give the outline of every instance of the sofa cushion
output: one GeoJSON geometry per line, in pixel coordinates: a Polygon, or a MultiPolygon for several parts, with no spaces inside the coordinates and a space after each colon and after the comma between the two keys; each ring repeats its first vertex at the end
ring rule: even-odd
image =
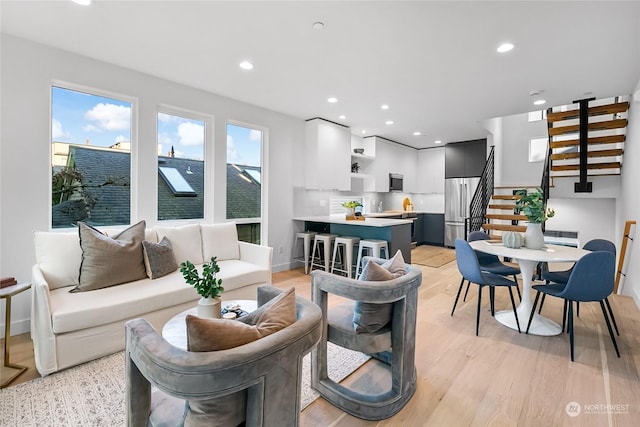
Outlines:
{"type": "MultiPolygon", "coordinates": [[[[391,321],[393,306],[391,303],[369,303],[357,302],[355,305],[353,319],[353,327],[357,333],[370,333],[378,331],[391,321]]],[[[360,280],[375,282],[392,280],[405,274],[405,263],[401,252],[399,250],[392,258],[381,265],[371,260],[366,264],[359,279],[360,280]]]]}
{"type": "Polygon", "coordinates": [[[223,280],[223,286],[226,292],[243,287],[248,285],[261,283],[270,283],[271,273],[269,269],[245,261],[237,260],[227,260],[218,262],[221,271],[215,276],[223,280]]]}
{"type": "Polygon", "coordinates": [[[145,240],[142,242],[143,248],[144,260],[147,276],[151,279],[156,279],[175,271],[178,267],[172,247],[171,243],[165,235],[159,243],[153,243],[145,240]]]}
{"type": "Polygon", "coordinates": [[[80,267],[82,252],[79,241],[78,232],[40,232],[36,231],[34,234],[36,261],[46,280],[51,290],[78,284],[78,274],[80,267]]]}
{"type": "Polygon", "coordinates": [[[113,236],[113,238],[107,236],[98,230],[82,222],[78,222],[82,258],[80,269],[79,284],[71,292],[89,291],[132,281],[142,278],[146,276],[142,246],[145,233],[145,221],[141,221],[136,224],[113,236]]]}
{"type": "Polygon", "coordinates": [[[210,224],[200,224],[202,238],[203,260],[209,260],[213,257],[217,257],[218,261],[240,258],[238,243],[237,227],[235,222],[226,222],[228,223],[210,224]]]}
{"type": "Polygon", "coordinates": [[[247,344],[276,332],[294,323],[296,318],[295,292],[293,286],[270,301],[269,306],[258,315],[255,324],[247,324],[233,320],[200,318],[196,316],[187,315],[186,320],[187,329],[188,351],[201,352],[225,350],[247,344]]]}
{"type": "Polygon", "coordinates": [[[171,242],[175,257],[178,264],[188,260],[195,265],[203,264],[202,243],[200,231],[200,226],[197,224],[190,224],[188,225],[173,227],[157,227],[155,230],[159,240],[166,236],[171,242]]]}

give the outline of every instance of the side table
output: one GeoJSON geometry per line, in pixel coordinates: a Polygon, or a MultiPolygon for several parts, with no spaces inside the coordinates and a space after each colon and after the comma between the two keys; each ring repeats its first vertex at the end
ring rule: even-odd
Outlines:
{"type": "Polygon", "coordinates": [[[16,295],[30,288],[32,283],[24,282],[0,289],[0,299],[5,299],[5,326],[4,349],[4,362],[3,367],[6,368],[17,369],[18,371],[4,380],[0,385],[0,388],[6,388],[13,380],[26,371],[29,367],[10,363],[10,336],[11,314],[11,300],[12,296],[16,295]]]}

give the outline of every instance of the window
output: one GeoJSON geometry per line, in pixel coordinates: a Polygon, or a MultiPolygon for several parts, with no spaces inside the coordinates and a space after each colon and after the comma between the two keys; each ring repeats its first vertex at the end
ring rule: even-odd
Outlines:
{"type": "Polygon", "coordinates": [[[234,219],[238,224],[238,234],[240,240],[256,243],[260,243],[260,225],[262,217],[262,162],[261,158],[263,139],[263,134],[261,130],[236,125],[227,124],[227,219],[234,219]]]}
{"type": "Polygon", "coordinates": [[[96,226],[130,224],[131,210],[131,143],[132,103],[112,98],[52,85],[51,131],[52,157],[52,228],[71,227],[81,220],[96,226]]]}
{"type": "Polygon", "coordinates": [[[545,110],[540,110],[536,111],[533,111],[528,113],[528,121],[531,122],[543,120],[546,120],[547,116],[547,111],[545,110]]]}
{"type": "Polygon", "coordinates": [[[529,147],[529,162],[537,162],[544,161],[546,157],[547,153],[547,146],[548,138],[534,138],[530,140],[529,147]]]}
{"type": "Polygon", "coordinates": [[[158,187],[157,191],[158,203],[158,220],[195,219],[204,218],[204,163],[205,121],[194,118],[188,118],[164,112],[159,112],[157,118],[158,168],[158,187]]]}

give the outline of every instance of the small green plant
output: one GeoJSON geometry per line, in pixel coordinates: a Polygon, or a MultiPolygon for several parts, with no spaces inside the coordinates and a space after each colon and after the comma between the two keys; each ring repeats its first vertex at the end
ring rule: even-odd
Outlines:
{"type": "Polygon", "coordinates": [[[354,209],[357,207],[361,207],[363,205],[358,201],[349,201],[342,203],[342,206],[349,209],[349,208],[354,209]]]}
{"type": "Polygon", "coordinates": [[[516,191],[516,195],[521,197],[516,202],[516,207],[520,212],[520,213],[526,216],[529,222],[534,223],[542,223],[555,215],[555,210],[548,208],[544,205],[542,190],[539,188],[534,191],[530,192],[524,189],[516,191]]]}
{"type": "Polygon", "coordinates": [[[222,286],[222,279],[216,279],[216,275],[220,270],[217,261],[217,257],[212,257],[211,260],[203,265],[202,274],[201,278],[196,268],[193,263],[188,260],[180,264],[180,270],[187,283],[195,287],[196,290],[199,295],[205,298],[215,298],[221,295],[224,290],[222,286]]]}

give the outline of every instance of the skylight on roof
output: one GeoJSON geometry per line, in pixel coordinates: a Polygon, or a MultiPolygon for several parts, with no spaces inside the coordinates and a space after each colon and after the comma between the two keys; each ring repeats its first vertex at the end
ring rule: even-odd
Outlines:
{"type": "Polygon", "coordinates": [[[191,186],[184,178],[177,169],[168,167],[158,167],[160,174],[164,180],[171,190],[174,195],[179,196],[190,196],[192,197],[198,195],[191,186]]]}
{"type": "Polygon", "coordinates": [[[261,180],[261,175],[260,171],[252,169],[245,169],[245,173],[246,173],[249,175],[259,184],[261,183],[260,178],[261,180]]]}

